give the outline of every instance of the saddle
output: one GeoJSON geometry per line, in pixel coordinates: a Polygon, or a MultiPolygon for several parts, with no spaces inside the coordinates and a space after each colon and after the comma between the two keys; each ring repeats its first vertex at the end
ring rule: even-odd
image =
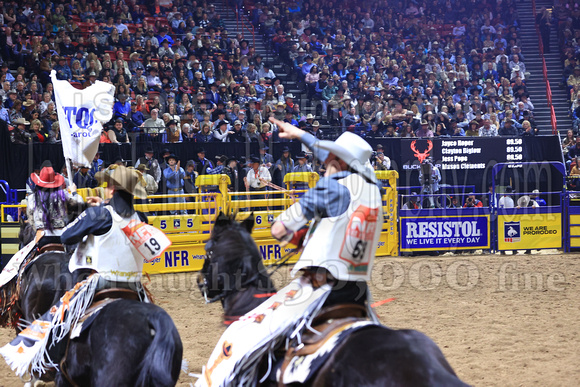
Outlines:
{"type": "Polygon", "coordinates": [[[34,259],[34,257],[47,252],[53,251],[57,251],[64,252],[65,250],[63,245],[61,244],[55,243],[51,243],[45,245],[38,249],[36,253],[32,254],[34,259]]]}
{"type": "MultiPolygon", "coordinates": [[[[293,342],[285,353],[280,370],[280,375],[284,375],[284,373],[293,358],[311,355],[315,353],[334,336],[351,326],[355,323],[361,321],[366,321],[367,312],[365,307],[357,304],[340,304],[322,308],[313,320],[312,329],[304,332],[301,339],[302,343],[293,342]]],[[[281,377],[278,383],[280,387],[284,385],[281,377]]]]}

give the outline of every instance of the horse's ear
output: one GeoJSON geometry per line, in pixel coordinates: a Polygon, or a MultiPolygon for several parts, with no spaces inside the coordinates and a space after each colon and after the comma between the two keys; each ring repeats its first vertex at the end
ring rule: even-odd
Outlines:
{"type": "Polygon", "coordinates": [[[215,226],[222,227],[226,226],[230,224],[231,224],[231,220],[230,217],[229,217],[221,211],[220,212],[217,217],[215,222],[215,226]]]}
{"type": "Polygon", "coordinates": [[[254,220],[255,222],[253,211],[248,217],[241,222],[242,227],[243,227],[251,234],[252,231],[254,226],[254,220]]]}

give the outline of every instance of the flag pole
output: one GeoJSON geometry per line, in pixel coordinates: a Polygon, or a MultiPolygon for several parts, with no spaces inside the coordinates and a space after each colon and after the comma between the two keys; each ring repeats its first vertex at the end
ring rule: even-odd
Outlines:
{"type": "Polygon", "coordinates": [[[74,177],[72,173],[73,169],[72,166],[72,162],[70,158],[66,158],[65,161],[68,177],[68,182],[67,189],[69,189],[69,191],[73,183],[73,179],[74,177]]]}

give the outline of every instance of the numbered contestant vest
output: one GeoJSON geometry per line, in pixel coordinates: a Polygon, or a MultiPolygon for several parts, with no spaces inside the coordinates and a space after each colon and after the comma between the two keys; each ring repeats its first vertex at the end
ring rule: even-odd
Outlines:
{"type": "Polygon", "coordinates": [[[107,280],[121,282],[135,282],[140,281],[143,267],[143,258],[135,246],[131,242],[127,233],[127,227],[131,224],[142,224],[137,213],[128,218],[123,218],[113,210],[110,205],[103,207],[110,212],[113,220],[113,224],[108,232],[100,236],[89,235],[86,240],[80,243],[72,257],[69,263],[69,270],[72,272],[77,269],[91,269],[96,271],[107,280]]]}
{"type": "Polygon", "coordinates": [[[378,186],[367,182],[359,175],[354,173],[338,181],[350,191],[351,201],[347,210],[340,216],[313,220],[310,226],[304,250],[299,260],[292,271],[293,275],[302,268],[313,266],[326,268],[336,279],[349,281],[364,280],[369,280],[382,227],[383,220],[382,201],[378,186]]]}

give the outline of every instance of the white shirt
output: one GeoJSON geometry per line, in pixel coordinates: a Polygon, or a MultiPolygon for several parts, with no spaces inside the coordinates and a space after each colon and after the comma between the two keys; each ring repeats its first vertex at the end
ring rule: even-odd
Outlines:
{"type": "Polygon", "coordinates": [[[501,208],[514,208],[514,202],[512,198],[508,196],[503,196],[499,199],[498,203],[498,207],[501,208]]]}
{"type": "Polygon", "coordinates": [[[270,182],[272,179],[269,170],[264,166],[260,166],[257,171],[250,169],[247,173],[247,181],[249,186],[256,189],[265,187],[266,186],[260,179],[270,182]]]}

